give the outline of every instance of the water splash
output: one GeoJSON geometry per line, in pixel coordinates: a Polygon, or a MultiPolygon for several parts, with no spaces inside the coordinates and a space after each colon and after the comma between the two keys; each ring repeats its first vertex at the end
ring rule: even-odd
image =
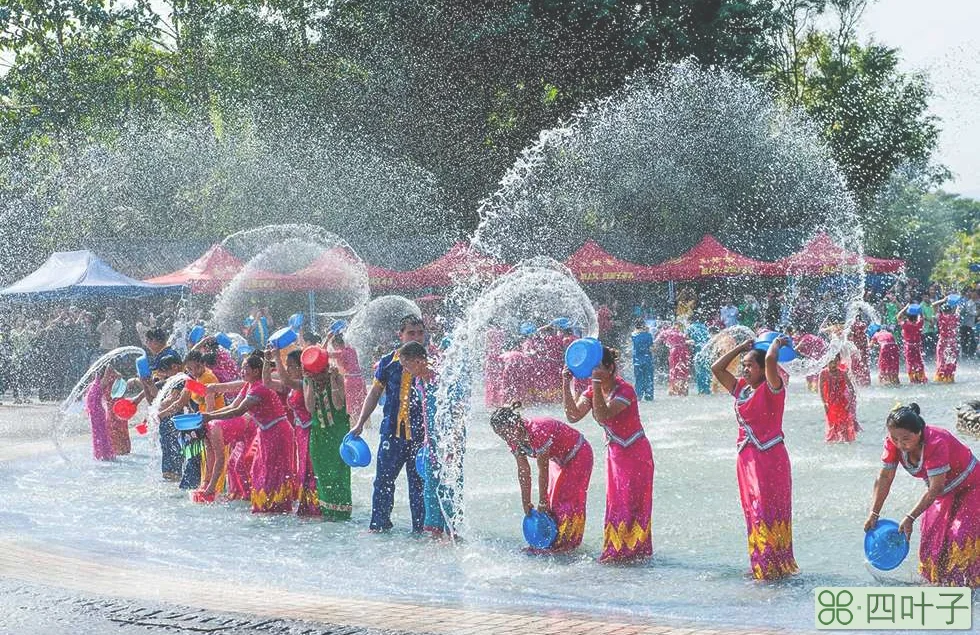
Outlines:
{"type": "Polygon", "coordinates": [[[283,316],[292,314],[299,308],[305,308],[309,314],[350,315],[367,303],[370,294],[367,267],[348,243],[335,234],[309,224],[286,224],[265,226],[238,232],[224,239],[221,244],[246,262],[245,266],[225,288],[216,300],[212,310],[212,323],[216,329],[228,331],[239,330],[244,317],[257,307],[269,305],[283,316]]]}
{"type": "Polygon", "coordinates": [[[67,396],[60,404],[56,415],[52,421],[51,438],[61,458],[65,461],[69,460],[60,443],[66,438],[78,418],[84,416],[84,397],[93,380],[102,373],[105,368],[112,366],[124,378],[135,374],[135,357],[145,354],[142,348],[132,346],[122,346],[107,352],[94,361],[78,380],[67,396]],[[129,373],[124,365],[118,362],[132,356],[134,361],[128,364],[129,373]]]}
{"type": "Polygon", "coordinates": [[[422,318],[422,312],[416,303],[402,296],[389,295],[375,298],[365,305],[355,316],[347,328],[345,341],[355,348],[360,360],[365,361],[379,357],[378,352],[382,351],[386,354],[399,344],[398,333],[401,322],[404,317],[411,315],[422,318]]]}

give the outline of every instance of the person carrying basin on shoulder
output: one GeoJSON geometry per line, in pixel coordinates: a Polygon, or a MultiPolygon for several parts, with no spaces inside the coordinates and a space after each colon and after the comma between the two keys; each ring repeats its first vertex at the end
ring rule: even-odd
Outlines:
{"type": "Polygon", "coordinates": [[[640,420],[637,396],[633,387],[617,374],[618,351],[603,345],[601,361],[592,372],[591,385],[583,394],[576,394],[571,371],[567,367],[563,373],[563,401],[566,418],[572,423],[578,422],[590,412],[593,418],[605,432],[607,444],[606,478],[607,482],[603,551],[599,561],[603,563],[642,560],[652,555],[652,538],[651,525],[654,467],[652,450],[640,420]]]}

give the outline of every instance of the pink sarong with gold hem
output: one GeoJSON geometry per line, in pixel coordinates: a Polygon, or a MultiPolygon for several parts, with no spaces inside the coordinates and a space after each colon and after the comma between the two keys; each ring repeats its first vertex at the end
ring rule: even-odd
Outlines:
{"type": "Polygon", "coordinates": [[[743,378],[739,378],[734,390],[736,418],[739,424],[737,475],[741,503],[746,523],[751,568],[753,577],[758,580],[778,579],[799,572],[792,546],[792,478],[789,457],[783,440],[782,419],[785,402],[785,386],[774,392],[766,380],[755,390],[743,378]]]}
{"type": "MultiPolygon", "coordinates": [[[[601,425],[606,432],[607,446],[606,474],[607,478],[604,541],[600,563],[632,561],[646,558],[652,555],[652,508],[654,465],[652,450],[641,424],[635,391],[631,385],[616,376],[617,387],[606,397],[608,403],[621,402],[627,405],[617,416],[601,425]]],[[[587,399],[592,400],[593,390],[592,386],[584,393],[587,399]]]]}
{"type": "Polygon", "coordinates": [[[931,477],[944,474],[946,478],[943,492],[923,513],[919,521],[921,536],[919,552],[919,571],[927,582],[938,585],[980,587],[980,467],[971,450],[950,432],[944,429],[926,425],[922,435],[923,450],[918,465],[911,465],[907,456],[886,437],[882,457],[882,468],[895,470],[900,463],[911,476],[924,479],[927,485],[931,477]]]}

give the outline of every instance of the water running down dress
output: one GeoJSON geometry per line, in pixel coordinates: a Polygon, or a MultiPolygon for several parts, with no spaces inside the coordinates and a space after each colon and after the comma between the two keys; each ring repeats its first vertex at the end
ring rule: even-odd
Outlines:
{"type": "Polygon", "coordinates": [[[785,399],[785,387],[775,392],[766,380],[755,390],[743,378],[739,378],[734,389],[736,419],[739,424],[737,470],[740,499],[746,523],[750,561],[753,577],[759,580],[777,579],[797,572],[792,543],[792,481],[790,461],[783,441],[782,422],[785,399]]]}

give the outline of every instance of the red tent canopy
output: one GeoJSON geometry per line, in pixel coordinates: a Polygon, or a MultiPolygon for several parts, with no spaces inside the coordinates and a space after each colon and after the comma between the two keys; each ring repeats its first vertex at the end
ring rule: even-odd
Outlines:
{"type": "Polygon", "coordinates": [[[145,282],[157,284],[178,284],[189,285],[192,293],[216,293],[239,273],[245,264],[219,244],[215,244],[196,260],[178,271],[145,280],[145,282]]]}
{"type": "MultiPolygon", "coordinates": [[[[290,290],[333,290],[352,289],[359,284],[358,278],[361,274],[365,265],[352,254],[343,248],[337,247],[326,251],[305,268],[287,277],[283,285],[290,290]]],[[[371,268],[367,267],[368,275],[371,275],[371,268]]]]}
{"type": "Polygon", "coordinates": [[[584,283],[603,282],[648,282],[665,280],[658,273],[655,267],[649,267],[621,260],[610,254],[593,240],[588,240],[583,246],[566,259],[565,264],[575,275],[579,281],[584,283]]]}
{"type": "Polygon", "coordinates": [[[410,288],[414,288],[413,283],[408,279],[408,274],[405,272],[378,267],[370,264],[367,267],[369,279],[369,283],[372,290],[390,290],[410,288]]]}
{"type": "Polygon", "coordinates": [[[710,235],[705,235],[701,242],[680,256],[655,266],[660,280],[682,281],[710,277],[721,277],[747,275],[762,276],[783,276],[783,270],[770,263],[752,259],[731,251],[710,235]]]}
{"type": "Polygon", "coordinates": [[[401,289],[415,289],[429,287],[445,287],[452,286],[458,278],[465,278],[474,274],[487,277],[496,277],[509,270],[510,266],[497,261],[481,254],[464,242],[456,242],[447,253],[437,259],[422,266],[415,270],[402,273],[404,284],[401,289]]]}
{"type": "MultiPolygon", "coordinates": [[[[805,244],[800,251],[773,263],[790,275],[826,276],[840,273],[846,267],[860,266],[862,260],[860,255],[846,250],[838,245],[825,233],[821,232],[805,244]]],[[[872,273],[894,273],[904,268],[904,261],[865,257],[864,262],[865,271],[872,273]]]]}

